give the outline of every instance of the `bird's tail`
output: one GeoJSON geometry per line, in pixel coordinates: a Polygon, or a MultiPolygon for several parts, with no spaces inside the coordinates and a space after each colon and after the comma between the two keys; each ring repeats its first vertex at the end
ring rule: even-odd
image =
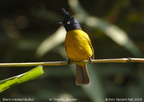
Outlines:
{"type": "Polygon", "coordinates": [[[89,79],[87,67],[87,64],[83,63],[85,64],[76,64],[76,85],[80,85],[87,84],[89,83],[89,79]]]}

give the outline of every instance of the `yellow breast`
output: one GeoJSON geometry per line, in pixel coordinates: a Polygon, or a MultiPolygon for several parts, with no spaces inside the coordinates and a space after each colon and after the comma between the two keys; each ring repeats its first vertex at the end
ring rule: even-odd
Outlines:
{"type": "Polygon", "coordinates": [[[66,52],[68,56],[70,59],[75,61],[88,60],[88,58],[90,58],[93,54],[93,52],[91,46],[91,42],[88,35],[83,31],[81,30],[73,30],[68,32],[67,31],[65,42],[66,52]]]}

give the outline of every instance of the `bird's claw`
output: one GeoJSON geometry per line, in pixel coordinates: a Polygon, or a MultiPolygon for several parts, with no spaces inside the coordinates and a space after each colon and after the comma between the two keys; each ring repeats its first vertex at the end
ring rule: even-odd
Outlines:
{"type": "Polygon", "coordinates": [[[71,59],[67,59],[69,60],[67,61],[68,65],[71,65],[71,59]]]}
{"type": "Polygon", "coordinates": [[[93,63],[92,58],[90,58],[88,59],[89,63],[93,63]]]}

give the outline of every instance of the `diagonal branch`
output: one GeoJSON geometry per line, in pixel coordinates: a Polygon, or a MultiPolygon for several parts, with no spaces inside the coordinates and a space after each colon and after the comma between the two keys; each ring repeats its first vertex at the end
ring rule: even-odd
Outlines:
{"type": "MultiPolygon", "coordinates": [[[[0,63],[0,67],[21,67],[36,66],[40,65],[45,66],[57,66],[68,65],[67,61],[54,61],[50,62],[31,62],[17,63],[0,63]]],[[[92,60],[92,63],[122,63],[137,62],[144,63],[144,58],[114,58],[116,59],[112,58],[110,59],[96,59],[92,60]]],[[[73,61],[72,64],[85,63],[89,63],[89,61],[87,60],[83,61],[73,61]]]]}

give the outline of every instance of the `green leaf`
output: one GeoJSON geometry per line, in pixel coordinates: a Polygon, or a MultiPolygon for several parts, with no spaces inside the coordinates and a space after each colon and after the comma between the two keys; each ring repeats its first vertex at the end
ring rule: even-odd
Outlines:
{"type": "Polygon", "coordinates": [[[66,33],[63,27],[60,27],[58,30],[49,37],[44,40],[40,45],[37,50],[36,55],[38,57],[42,57],[43,56],[51,50],[57,46],[64,42],[65,37],[65,33],[66,33]]]}
{"type": "Polygon", "coordinates": [[[27,81],[35,79],[44,73],[43,68],[43,66],[38,66],[29,71],[25,73],[12,77],[5,79],[0,81],[0,93],[12,87],[21,83],[23,83],[27,81]]]}

